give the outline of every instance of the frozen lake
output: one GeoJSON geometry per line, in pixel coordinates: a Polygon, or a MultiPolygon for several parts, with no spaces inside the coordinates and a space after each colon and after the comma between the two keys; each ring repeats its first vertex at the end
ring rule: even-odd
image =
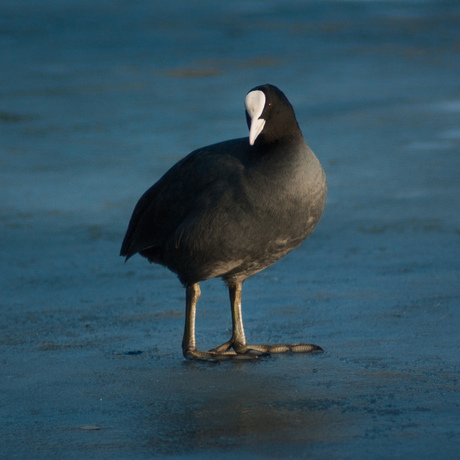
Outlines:
{"type": "MultiPolygon", "coordinates": [[[[70,459],[223,458],[303,458],[316,459],[457,458],[460,447],[459,352],[460,302],[460,4],[455,1],[242,1],[111,1],[3,0],[0,4],[0,226],[1,230],[0,373],[0,456],[5,458],[70,459]],[[184,291],[173,274],[136,256],[125,265],[118,254],[131,212],[140,195],[179,159],[195,148],[247,134],[243,103],[247,90],[267,82],[281,87],[293,105],[305,137],[326,170],[329,188],[327,209],[315,232],[297,251],[244,283],[243,310],[248,341],[271,343],[297,341],[315,342],[326,350],[322,355],[281,356],[254,363],[210,365],[184,362],[180,348],[184,318],[184,291]]],[[[197,321],[198,345],[205,350],[228,339],[231,323],[226,289],[220,281],[203,282],[197,321]]]]}

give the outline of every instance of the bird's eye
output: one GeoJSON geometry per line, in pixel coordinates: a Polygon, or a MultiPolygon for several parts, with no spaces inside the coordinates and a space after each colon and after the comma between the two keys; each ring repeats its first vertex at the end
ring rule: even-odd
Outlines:
{"type": "Polygon", "coordinates": [[[273,105],[273,103],[269,102],[268,104],[268,108],[271,108],[273,105]]]}

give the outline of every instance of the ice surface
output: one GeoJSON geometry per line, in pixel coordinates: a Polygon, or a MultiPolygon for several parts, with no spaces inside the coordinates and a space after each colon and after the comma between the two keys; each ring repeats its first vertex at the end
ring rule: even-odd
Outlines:
{"type": "MultiPolygon", "coordinates": [[[[460,446],[459,365],[460,295],[460,144],[459,140],[460,10],[459,2],[237,1],[25,1],[3,0],[0,4],[0,221],[1,232],[0,333],[0,457],[5,458],[297,458],[322,459],[457,458],[460,446]],[[132,209],[141,193],[176,161],[196,147],[247,134],[243,103],[247,90],[267,82],[280,86],[292,103],[305,136],[326,170],[330,190],[325,214],[314,234],[295,253],[244,283],[243,310],[248,339],[255,342],[313,341],[326,349],[323,355],[275,357],[258,363],[210,365],[183,362],[180,346],[184,317],[184,291],[171,273],[136,256],[126,264],[117,255],[132,209]]],[[[207,349],[228,339],[231,320],[226,291],[220,281],[203,282],[197,322],[198,345],[207,349]]]]}

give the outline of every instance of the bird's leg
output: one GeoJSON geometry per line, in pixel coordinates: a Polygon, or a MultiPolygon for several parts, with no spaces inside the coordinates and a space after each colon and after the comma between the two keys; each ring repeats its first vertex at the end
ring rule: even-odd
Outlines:
{"type": "Polygon", "coordinates": [[[194,284],[187,285],[186,290],[186,313],[184,333],[183,337],[182,346],[184,357],[188,357],[188,354],[196,351],[195,329],[196,309],[196,305],[200,296],[201,292],[198,282],[194,284]]]}
{"type": "Polygon", "coordinates": [[[232,337],[229,341],[210,351],[212,354],[227,353],[231,353],[230,349],[233,348],[237,356],[248,355],[254,358],[272,353],[297,352],[307,352],[322,351],[321,347],[311,344],[280,344],[270,345],[266,344],[256,345],[247,345],[243,325],[241,304],[242,290],[242,283],[236,283],[229,286],[230,299],[231,303],[233,331],[232,337]]]}
{"type": "Polygon", "coordinates": [[[187,359],[216,362],[216,361],[229,359],[233,356],[235,356],[235,352],[231,351],[228,352],[224,351],[216,353],[212,351],[208,352],[199,351],[196,347],[195,330],[196,306],[201,293],[201,291],[198,283],[187,285],[186,290],[186,315],[184,332],[182,344],[183,355],[187,359]]]}
{"type": "Polygon", "coordinates": [[[245,352],[246,342],[242,318],[241,300],[242,294],[242,283],[236,283],[229,286],[229,291],[232,316],[232,338],[227,342],[210,351],[220,353],[229,351],[232,347],[237,352],[245,352]]]}
{"type": "Polygon", "coordinates": [[[232,337],[229,341],[210,351],[212,353],[219,354],[223,353],[232,354],[236,357],[242,358],[243,356],[249,359],[254,359],[265,354],[265,350],[259,350],[255,348],[247,346],[244,330],[242,316],[242,305],[241,301],[242,295],[242,282],[238,282],[234,284],[229,284],[229,291],[232,315],[232,337]],[[233,347],[234,352],[229,351],[233,347]]]}
{"type": "Polygon", "coordinates": [[[296,352],[304,352],[321,351],[321,348],[315,345],[305,344],[250,345],[247,345],[243,326],[241,302],[242,283],[236,283],[229,286],[229,290],[232,314],[232,327],[233,331],[231,339],[218,347],[207,352],[197,350],[195,336],[195,329],[196,307],[201,291],[197,282],[186,287],[186,316],[184,334],[182,344],[183,353],[185,358],[195,360],[216,362],[222,360],[238,360],[257,359],[258,357],[267,355],[271,353],[296,352]]]}

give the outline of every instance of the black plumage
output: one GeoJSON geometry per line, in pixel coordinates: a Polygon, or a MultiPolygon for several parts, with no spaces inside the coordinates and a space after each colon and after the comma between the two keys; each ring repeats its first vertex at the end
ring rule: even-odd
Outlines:
{"type": "Polygon", "coordinates": [[[261,353],[283,351],[309,351],[320,347],[308,345],[246,345],[241,315],[241,285],[245,279],[271,265],[296,247],[313,231],[323,211],[326,198],[326,179],[321,165],[304,140],[291,105],[283,93],[273,85],[262,85],[251,90],[246,98],[246,115],[251,137],[230,140],[195,150],[172,167],[160,180],[144,193],[135,208],[122,245],[121,254],[127,258],[139,253],[150,261],[164,265],[175,273],[187,290],[186,328],[183,343],[183,351],[186,358],[207,359],[222,359],[232,357],[254,357],[261,353]],[[233,314],[233,336],[229,342],[209,352],[196,350],[194,327],[195,310],[200,291],[198,282],[220,276],[229,287],[233,314]]]}

